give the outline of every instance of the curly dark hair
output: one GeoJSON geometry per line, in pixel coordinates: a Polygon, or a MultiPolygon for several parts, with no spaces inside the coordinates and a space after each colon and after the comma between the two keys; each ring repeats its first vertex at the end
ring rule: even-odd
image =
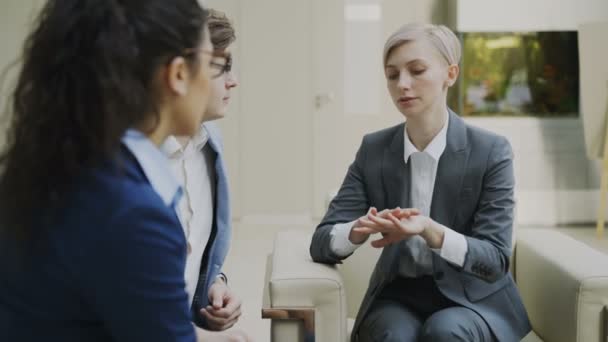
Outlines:
{"type": "Polygon", "coordinates": [[[21,69],[9,103],[11,119],[6,148],[0,157],[0,232],[9,232],[26,240],[34,232],[34,216],[58,206],[80,173],[117,154],[122,137],[127,129],[158,118],[155,100],[154,77],[159,67],[170,62],[175,56],[185,56],[193,69],[198,67],[196,54],[184,55],[184,51],[198,47],[202,41],[208,13],[194,0],[49,0],[39,14],[23,47],[21,69]]]}

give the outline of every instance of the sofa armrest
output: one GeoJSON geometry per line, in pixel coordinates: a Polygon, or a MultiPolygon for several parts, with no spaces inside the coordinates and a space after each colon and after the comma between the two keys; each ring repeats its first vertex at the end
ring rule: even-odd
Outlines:
{"type": "Polygon", "coordinates": [[[267,269],[262,312],[262,317],[272,319],[271,328],[271,335],[275,341],[310,341],[323,342],[346,341],[346,306],[343,280],[335,265],[326,265],[313,262],[309,254],[309,247],[312,235],[308,232],[286,231],[276,234],[273,252],[267,263],[267,269]],[[304,331],[303,337],[294,324],[284,320],[302,320],[304,331]]]}
{"type": "Polygon", "coordinates": [[[543,340],[555,342],[592,341],[606,341],[607,333],[606,318],[606,307],[608,307],[608,256],[558,231],[550,229],[519,229],[515,250],[517,283],[532,324],[533,329],[543,340]]]}

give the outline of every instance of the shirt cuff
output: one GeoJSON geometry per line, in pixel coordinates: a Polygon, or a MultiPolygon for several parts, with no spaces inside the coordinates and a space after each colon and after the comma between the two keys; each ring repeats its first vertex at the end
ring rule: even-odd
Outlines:
{"type": "Polygon", "coordinates": [[[468,249],[468,245],[465,236],[451,229],[444,227],[444,240],[441,249],[432,249],[436,252],[445,260],[460,267],[464,265],[465,260],[468,249]]]}
{"type": "Polygon", "coordinates": [[[353,221],[348,223],[336,224],[330,233],[331,237],[330,244],[330,248],[332,252],[341,257],[345,257],[353,253],[361,244],[354,244],[349,240],[349,236],[353,226],[356,221],[353,221]]]}
{"type": "Polygon", "coordinates": [[[216,276],[216,280],[218,279],[222,280],[227,286],[228,281],[227,277],[224,273],[220,273],[216,276]]]}

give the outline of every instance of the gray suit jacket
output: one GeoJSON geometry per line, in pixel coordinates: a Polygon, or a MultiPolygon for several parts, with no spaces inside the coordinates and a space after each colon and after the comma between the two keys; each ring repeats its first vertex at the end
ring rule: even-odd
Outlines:
{"type": "MultiPolygon", "coordinates": [[[[439,161],[430,214],[432,219],[466,236],[468,250],[463,267],[457,267],[433,253],[434,278],[441,292],[451,300],[480,314],[486,321],[499,341],[520,341],[531,329],[528,317],[515,284],[509,272],[509,261],[511,253],[514,202],[513,198],[514,182],[511,146],[505,138],[468,125],[454,113],[450,112],[446,148],[439,161]]],[[[313,261],[331,264],[340,263],[342,258],[334,254],[330,249],[331,231],[335,224],[353,221],[365,214],[370,206],[375,206],[379,210],[409,206],[410,173],[408,165],[404,161],[404,123],[365,136],[354,161],[350,167],[340,190],[332,202],[327,213],[313,235],[310,250],[313,261]]],[[[381,290],[398,275],[399,243],[384,248],[373,273],[354,326],[352,341],[356,341],[360,323],[381,290]]]]}

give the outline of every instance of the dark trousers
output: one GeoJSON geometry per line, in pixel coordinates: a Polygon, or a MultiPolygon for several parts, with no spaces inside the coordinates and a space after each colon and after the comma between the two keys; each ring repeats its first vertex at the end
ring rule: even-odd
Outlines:
{"type": "Polygon", "coordinates": [[[482,317],[472,310],[458,305],[447,298],[440,292],[431,276],[425,276],[417,278],[398,278],[390,284],[381,292],[362,322],[359,332],[359,342],[389,341],[410,342],[420,341],[425,342],[458,341],[493,342],[495,339],[489,327],[482,317]]]}

